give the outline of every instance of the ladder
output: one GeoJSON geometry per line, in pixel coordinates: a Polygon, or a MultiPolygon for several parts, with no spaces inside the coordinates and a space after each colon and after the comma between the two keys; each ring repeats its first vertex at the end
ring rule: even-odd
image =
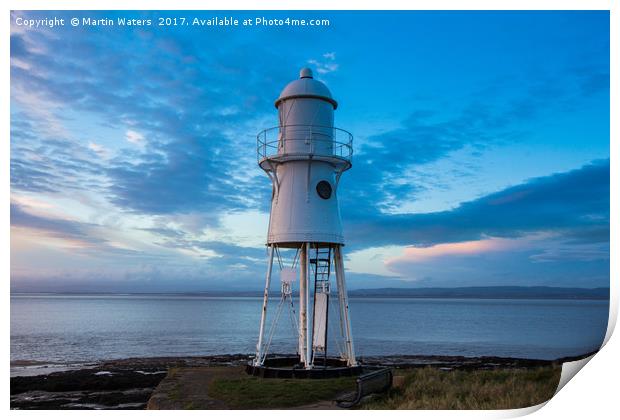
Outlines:
{"type": "Polygon", "coordinates": [[[312,361],[315,357],[315,350],[323,353],[324,364],[326,364],[327,352],[327,341],[328,321],[331,265],[331,247],[322,248],[317,244],[314,249],[314,258],[310,258],[309,262],[314,272],[314,299],[313,314],[312,361]],[[323,346],[314,346],[315,342],[322,342],[323,346]],[[325,336],[319,338],[314,336],[318,333],[325,336]],[[318,325],[318,323],[325,323],[321,329],[318,325]],[[317,308],[317,301],[322,302],[317,308]]]}
{"type": "Polygon", "coordinates": [[[310,259],[310,264],[312,264],[314,269],[315,291],[329,293],[329,282],[331,270],[331,247],[325,248],[319,248],[318,245],[315,249],[315,257],[310,259]]]}

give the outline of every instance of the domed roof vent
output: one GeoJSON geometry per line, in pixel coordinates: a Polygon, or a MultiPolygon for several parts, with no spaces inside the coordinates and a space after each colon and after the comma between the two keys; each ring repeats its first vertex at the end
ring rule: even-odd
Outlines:
{"type": "Polygon", "coordinates": [[[300,71],[300,79],[309,78],[313,79],[313,74],[311,69],[307,68],[302,68],[300,71]]]}
{"type": "Polygon", "coordinates": [[[284,88],[279,97],[275,102],[276,109],[281,102],[288,99],[301,98],[311,98],[324,100],[332,104],[335,110],[337,108],[338,104],[333,98],[329,90],[326,85],[319,81],[314,79],[312,70],[308,68],[302,68],[300,71],[300,78],[291,82],[284,88]]]}

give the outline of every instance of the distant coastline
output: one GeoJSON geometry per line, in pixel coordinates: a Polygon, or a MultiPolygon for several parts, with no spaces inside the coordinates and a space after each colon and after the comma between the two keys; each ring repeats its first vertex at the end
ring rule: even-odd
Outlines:
{"type": "MultiPolygon", "coordinates": [[[[609,300],[610,288],[577,288],[534,286],[486,286],[484,287],[429,288],[387,288],[357,289],[349,290],[349,296],[353,298],[424,298],[453,299],[547,299],[570,300],[609,300]]],[[[115,295],[119,296],[124,295],[131,296],[135,295],[154,296],[193,296],[216,297],[262,297],[263,291],[257,290],[253,291],[221,290],[197,292],[166,292],[144,293],[121,292],[75,291],[41,292],[40,291],[11,291],[13,296],[26,295],[115,295]]]]}
{"type": "Polygon", "coordinates": [[[360,289],[349,292],[349,296],[362,297],[382,297],[435,298],[463,298],[486,299],[578,299],[609,300],[609,288],[577,288],[547,287],[498,286],[494,287],[469,287],[447,288],[413,288],[401,289],[393,288],[371,289],[360,289]]]}

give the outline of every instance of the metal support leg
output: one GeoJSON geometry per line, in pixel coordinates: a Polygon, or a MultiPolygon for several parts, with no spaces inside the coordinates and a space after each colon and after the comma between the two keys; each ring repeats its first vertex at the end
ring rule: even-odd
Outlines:
{"type": "Polygon", "coordinates": [[[351,330],[351,325],[349,315],[348,299],[345,280],[341,247],[338,245],[334,247],[335,255],[334,254],[336,272],[336,276],[339,300],[341,321],[344,327],[347,364],[350,366],[356,366],[355,354],[351,330]]]}
{"type": "Polygon", "coordinates": [[[262,311],[259,332],[259,337],[258,339],[256,357],[254,361],[254,365],[258,366],[262,364],[263,355],[262,342],[263,342],[264,330],[266,318],[268,302],[268,297],[269,291],[272,272],[273,261],[274,251],[274,245],[270,245],[268,253],[268,264],[266,278],[262,311]]]}
{"type": "MultiPolygon", "coordinates": [[[[312,367],[312,358],[311,354],[312,348],[312,337],[310,325],[309,320],[311,318],[306,315],[306,321],[305,325],[306,335],[306,362],[305,366],[307,370],[312,367]]],[[[306,261],[305,265],[306,269],[305,275],[306,283],[306,292],[305,296],[306,302],[305,306],[307,311],[309,307],[309,298],[310,292],[309,288],[310,268],[308,261],[310,253],[311,245],[310,243],[306,243],[306,261]]]]}
{"type": "Polygon", "coordinates": [[[307,305],[307,273],[308,267],[307,248],[305,243],[301,244],[300,257],[300,285],[299,292],[300,290],[299,303],[300,307],[299,322],[299,337],[298,350],[300,357],[300,361],[306,367],[308,366],[307,353],[307,305]]]}

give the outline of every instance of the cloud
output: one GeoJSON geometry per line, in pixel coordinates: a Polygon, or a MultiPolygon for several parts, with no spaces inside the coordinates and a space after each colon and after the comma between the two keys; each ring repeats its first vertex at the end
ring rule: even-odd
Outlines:
{"type": "Polygon", "coordinates": [[[42,235],[46,235],[54,238],[64,240],[68,245],[86,248],[101,248],[105,247],[106,241],[95,236],[90,231],[95,225],[64,219],[44,217],[27,212],[20,204],[12,203],[10,208],[11,214],[11,226],[30,229],[38,232],[42,235]]]}
{"type": "Polygon", "coordinates": [[[108,158],[110,154],[110,151],[100,144],[90,141],[92,142],[89,142],[87,147],[94,152],[100,157],[104,159],[108,158]]]}
{"type": "Polygon", "coordinates": [[[462,204],[453,210],[420,214],[367,214],[365,218],[357,217],[352,220],[344,220],[347,238],[350,243],[363,243],[367,246],[400,245],[430,246],[443,243],[475,241],[490,237],[503,238],[515,238],[535,232],[552,232],[578,236],[581,240],[600,241],[609,237],[603,233],[609,231],[609,159],[592,163],[572,171],[533,179],[525,183],[462,204]]]}
{"type": "MultiPolygon", "coordinates": [[[[65,192],[77,190],[101,191],[105,188],[102,179],[104,169],[99,154],[93,148],[75,141],[53,137],[40,141],[38,136],[40,132],[26,123],[17,135],[12,134],[11,151],[11,185],[14,190],[36,192],[65,192]],[[32,136],[37,140],[29,140],[32,136]]],[[[19,130],[17,125],[11,130],[19,130]]]]}
{"type": "Polygon", "coordinates": [[[399,127],[381,131],[356,141],[353,159],[354,169],[343,176],[341,185],[346,194],[341,194],[345,218],[362,217],[369,213],[402,213],[402,203],[410,203],[429,190],[445,189],[450,186],[441,184],[439,179],[420,172],[420,168],[433,163],[452,161],[455,168],[443,176],[464,179],[478,172],[478,166],[486,164],[478,159],[485,152],[509,145],[520,145],[524,148],[532,146],[528,143],[537,135],[531,128],[540,121],[545,121],[550,115],[565,114],[569,108],[574,112],[581,109],[594,96],[605,92],[610,74],[593,65],[587,65],[581,68],[567,68],[559,75],[536,74],[536,78],[528,78],[521,81],[522,85],[518,90],[504,81],[487,82],[473,92],[442,108],[438,106],[438,100],[416,101],[417,109],[402,119],[399,127]]]}
{"type": "Polygon", "coordinates": [[[207,240],[197,239],[192,235],[182,230],[172,228],[160,227],[154,228],[142,228],[142,230],[155,234],[158,238],[155,244],[172,249],[179,250],[186,250],[200,254],[206,253],[210,258],[216,258],[220,259],[220,263],[225,260],[234,264],[243,262],[260,260],[261,265],[263,266],[266,253],[265,247],[256,247],[242,246],[219,240],[207,240]]]}
{"type": "MultiPolygon", "coordinates": [[[[47,133],[53,119],[72,126],[74,117],[94,123],[89,129],[97,129],[96,125],[117,130],[116,137],[95,141],[111,150],[110,165],[101,186],[120,185],[111,194],[121,193],[116,202],[136,211],[157,213],[189,210],[196,205],[209,209],[209,204],[224,200],[240,208],[248,206],[248,189],[257,187],[258,183],[230,183],[242,171],[265,181],[254,160],[255,132],[262,128],[263,114],[274,118],[272,101],[291,74],[286,59],[263,45],[259,39],[249,43],[243,36],[193,33],[188,37],[181,34],[160,35],[153,29],[143,28],[136,39],[120,28],[102,33],[92,29],[87,36],[75,36],[76,28],[70,31],[60,28],[52,34],[48,31],[13,31],[12,36],[12,59],[20,59],[20,64],[13,63],[11,71],[12,101],[19,105],[19,115],[12,116],[12,125],[19,119],[28,123],[21,132],[21,141],[13,141],[11,147],[44,148],[52,134],[56,140],[68,140],[67,133],[47,133]],[[125,196],[139,190],[141,182],[132,175],[143,168],[163,195],[179,199],[165,205],[153,205],[140,192],[134,197],[125,196]],[[183,170],[196,161],[198,152],[202,153],[201,172],[194,172],[194,191],[181,197],[177,197],[183,170]],[[123,149],[127,142],[144,146],[148,138],[148,147],[123,149]],[[70,58],[54,53],[59,50],[72,52],[70,58]],[[264,63],[260,67],[248,66],[259,59],[264,63]],[[230,48],[220,49],[223,37],[230,48]],[[163,48],[152,50],[151,42],[155,42],[163,48]],[[25,96],[23,92],[37,92],[36,97],[25,96]],[[41,121],[41,109],[49,113],[41,121]],[[128,123],[131,128],[121,131],[128,123]],[[128,174],[130,179],[118,178],[128,174]]],[[[31,161],[28,169],[31,174],[45,173],[50,169],[31,161]]],[[[45,186],[42,177],[37,180],[37,189],[59,190],[51,181],[45,186]]],[[[28,174],[12,179],[23,184],[28,174]]],[[[262,182],[265,195],[269,194],[269,183],[262,182]]]]}
{"type": "Polygon", "coordinates": [[[512,115],[513,111],[481,104],[478,99],[471,99],[451,113],[442,112],[431,107],[414,111],[401,122],[400,127],[369,136],[357,148],[354,157],[354,169],[343,177],[342,186],[348,193],[342,195],[346,218],[357,217],[364,218],[366,214],[375,212],[390,213],[400,212],[399,208],[403,203],[412,202],[429,188],[437,189],[446,188],[435,178],[420,183],[421,174],[419,169],[425,165],[449,159],[458,152],[463,152],[458,157],[457,170],[453,171],[452,176],[463,179],[476,170],[473,158],[485,151],[515,141],[523,135],[522,129],[515,124],[518,120],[512,115]]]}
{"type": "Polygon", "coordinates": [[[266,255],[264,247],[253,248],[215,240],[199,240],[195,234],[182,229],[161,227],[145,228],[103,225],[50,216],[49,204],[22,198],[11,206],[12,248],[15,252],[11,268],[12,274],[11,279],[13,291],[87,290],[114,291],[199,290],[213,287],[248,289],[258,289],[262,281],[266,255]],[[134,234],[136,230],[153,234],[154,239],[134,234]],[[222,279],[227,279],[223,286],[222,279]]]}
{"type": "MultiPolygon", "coordinates": [[[[120,260],[126,260],[147,262],[156,259],[160,261],[165,261],[167,256],[160,253],[154,253],[152,248],[139,250],[135,249],[125,241],[121,234],[109,226],[54,216],[50,214],[46,207],[38,203],[33,203],[29,200],[19,200],[20,202],[34,204],[35,206],[27,206],[12,201],[11,206],[12,248],[14,241],[26,240],[30,247],[47,247],[52,256],[59,250],[69,251],[70,255],[78,261],[86,257],[99,261],[114,258],[114,264],[122,265],[120,260]]],[[[22,262],[16,265],[12,264],[12,270],[28,270],[22,262]]],[[[26,261],[27,266],[36,266],[38,261],[26,261]]],[[[60,261],[68,255],[62,252],[57,254],[60,261]]],[[[91,272],[99,270],[95,264],[92,268],[84,270],[91,272]]]]}
{"type": "Polygon", "coordinates": [[[345,235],[347,239],[348,266],[352,272],[375,276],[393,285],[395,280],[414,283],[418,286],[464,286],[492,284],[535,284],[604,286],[609,280],[609,160],[600,160],[575,170],[534,179],[462,204],[451,210],[429,213],[402,214],[368,213],[364,217],[344,218],[345,235]]]}
{"type": "Polygon", "coordinates": [[[337,71],[339,67],[339,64],[335,62],[336,58],[336,53],[334,52],[323,53],[321,60],[311,59],[307,61],[310,65],[314,67],[317,73],[323,75],[337,71]]]}
{"type": "MultiPolygon", "coordinates": [[[[268,206],[269,186],[253,161],[254,133],[263,126],[262,121],[272,118],[272,96],[256,92],[278,92],[290,75],[288,62],[304,54],[305,49],[296,48],[287,60],[259,42],[275,35],[261,32],[252,43],[235,34],[226,37],[227,49],[217,48],[224,35],[199,33],[162,35],[144,27],[134,37],[121,30],[103,32],[91,31],[88,36],[70,36],[73,32],[60,28],[53,36],[48,32],[12,29],[13,57],[22,64],[12,66],[11,88],[14,102],[22,100],[21,92],[37,92],[36,98],[22,104],[21,119],[30,123],[39,117],[36,110],[71,109],[75,114],[96,116],[104,124],[119,130],[129,122],[132,128],[124,132],[125,141],[142,144],[148,139],[149,147],[127,150],[100,142],[113,151],[96,180],[90,175],[89,188],[107,189],[107,197],[118,206],[137,212],[159,214],[193,211],[217,212],[224,207],[233,209],[264,208],[268,206]],[[56,55],[54,51],[72,51],[71,60],[56,55]],[[247,65],[259,56],[264,64],[260,68],[247,65]],[[248,174],[241,182],[236,182],[240,173],[248,174]],[[153,50],[150,46],[154,42],[163,48],[153,50]],[[109,54],[99,53],[104,46],[109,54]]],[[[440,160],[454,151],[469,147],[475,152],[514,136],[516,129],[508,126],[518,116],[529,118],[533,113],[524,109],[545,109],[562,81],[556,81],[553,89],[542,89],[551,84],[546,81],[532,88],[512,106],[494,108],[475,99],[451,117],[442,116],[434,109],[414,112],[402,121],[402,127],[372,136],[364,144],[356,145],[355,170],[343,177],[343,202],[347,218],[355,208],[360,216],[376,210],[390,212],[402,201],[410,200],[425,189],[409,179],[417,165],[440,160]]],[[[45,191],[61,191],[67,184],[55,185],[63,176],[45,177],[52,167],[59,170],[71,158],[39,163],[16,154],[12,183],[15,188],[45,191]]],[[[40,132],[57,116],[53,111],[42,124],[25,126],[21,133],[23,141],[12,143],[12,148],[24,147],[35,153],[44,148],[50,135],[40,132]]],[[[319,54],[317,73],[336,71],[336,51],[319,54]]],[[[84,166],[99,162],[100,156],[94,156],[84,166]]],[[[553,99],[562,100],[566,95],[561,93],[553,99]]],[[[581,70],[586,85],[587,71],[581,70]]]]}
{"type": "Polygon", "coordinates": [[[525,286],[542,285],[572,287],[605,287],[609,285],[609,252],[604,247],[592,253],[584,253],[584,246],[571,248],[570,252],[564,252],[563,257],[557,258],[556,250],[561,248],[561,240],[557,239],[546,240],[542,239],[513,239],[514,247],[506,250],[496,249],[464,254],[453,253],[434,256],[433,258],[418,258],[404,253],[398,258],[388,261],[385,269],[392,274],[392,279],[399,278],[410,286],[429,287],[443,287],[505,285],[518,285],[525,286]],[[537,258],[547,250],[553,254],[553,258],[537,258]]]}
{"type": "Polygon", "coordinates": [[[576,244],[564,241],[558,241],[557,243],[546,246],[538,252],[529,257],[534,262],[544,263],[555,262],[584,261],[608,261],[610,257],[610,248],[608,243],[602,242],[598,242],[586,244],[576,244]]]}
{"type": "Polygon", "coordinates": [[[415,262],[436,259],[446,256],[453,256],[476,255],[484,253],[501,252],[515,249],[519,247],[519,243],[514,240],[497,238],[491,238],[474,241],[436,244],[426,247],[408,247],[404,249],[403,255],[387,260],[386,265],[405,262],[415,262]]]}
{"type": "Polygon", "coordinates": [[[127,130],[125,134],[126,140],[131,143],[137,145],[143,145],[145,141],[144,135],[133,130],[127,130]]]}
{"type": "MultiPolygon", "coordinates": [[[[64,60],[56,55],[33,51],[29,33],[14,34],[14,53],[31,69],[46,69],[42,74],[17,66],[12,68],[12,99],[20,104],[20,112],[12,117],[12,187],[19,190],[48,192],[79,188],[96,189],[118,206],[138,212],[153,214],[194,211],[216,212],[224,208],[238,209],[256,206],[256,191],[269,195],[269,186],[253,160],[253,132],[260,127],[252,124],[260,104],[266,110],[271,110],[270,97],[252,97],[251,92],[273,91],[275,95],[280,87],[275,81],[247,74],[242,80],[238,77],[245,61],[234,54],[227,54],[219,60],[195,50],[193,43],[168,40],[166,46],[175,45],[175,53],[171,54],[168,48],[147,60],[125,47],[126,42],[118,43],[122,32],[114,31],[108,37],[43,37],[36,40],[49,51],[70,50],[77,53],[72,60],[64,60]],[[31,122],[40,118],[41,109],[59,109],[58,105],[117,129],[125,121],[132,122],[132,128],[125,131],[123,140],[143,147],[123,150],[120,137],[106,140],[108,162],[101,162],[103,144],[89,140],[87,144],[42,131],[56,115],[53,111],[40,125],[31,122]],[[184,56],[202,55],[201,64],[185,66],[184,56]],[[37,91],[37,98],[27,102],[23,101],[22,91],[37,91]],[[97,43],[103,43],[116,54],[100,55],[97,43]],[[228,65],[227,72],[214,72],[210,64],[214,59],[219,66],[228,65]],[[253,170],[243,184],[234,180],[248,168],[253,170]],[[54,143],[64,145],[61,150],[50,150],[54,143]],[[83,158],[75,156],[84,149],[83,158]],[[96,178],[89,169],[98,171],[96,178]],[[116,141],[117,147],[107,146],[116,141]]],[[[264,67],[265,71],[277,75],[283,70],[264,67]]]]}
{"type": "MultiPolygon", "coordinates": [[[[80,244],[84,249],[111,252],[121,249],[111,236],[125,234],[146,237],[142,254],[131,261],[142,270],[103,268],[118,282],[135,275],[141,281],[172,281],[179,277],[214,280],[231,277],[259,283],[264,270],[263,249],[238,240],[246,227],[238,223],[236,232],[217,237],[225,228],[224,214],[267,213],[270,193],[270,183],[255,163],[255,133],[274,121],[273,101],[285,82],[295,75],[294,63],[311,63],[319,75],[332,74],[345,65],[342,54],[317,48],[334,37],[330,30],[309,36],[304,31],[258,31],[250,37],[239,32],[139,29],[56,28],[52,31],[33,31],[13,26],[11,36],[11,188],[15,194],[51,197],[89,197],[89,217],[76,218],[97,223],[81,223],[72,217],[84,209],[66,208],[67,217],[35,213],[18,202],[12,220],[17,229],[27,229],[42,237],[80,244]],[[155,249],[163,254],[151,260],[148,253],[155,249]],[[119,220],[135,222],[135,226],[122,225],[119,220]]],[[[349,249],[416,246],[418,259],[427,249],[442,250],[441,257],[458,258],[469,255],[450,253],[459,243],[516,238],[547,230],[562,237],[523,257],[540,265],[574,257],[576,246],[588,250],[589,258],[597,258],[609,236],[608,200],[609,184],[594,175],[600,162],[570,173],[541,178],[462,204],[455,209],[425,214],[403,214],[400,205],[428,189],[446,186],[414,183],[420,166],[444,160],[459,151],[473,155],[523,136],[526,125],[555,107],[580,105],[583,98],[607,91],[609,76],[604,69],[580,68],[568,88],[566,79],[523,83],[517,95],[507,95],[501,88],[457,102],[448,111],[436,100],[414,112],[403,106],[391,117],[389,128],[356,142],[355,169],[343,176],[339,194],[349,249]],[[578,184],[580,177],[590,177],[587,186],[578,184]],[[498,97],[493,104],[484,101],[498,97]]],[[[457,167],[466,178],[468,159],[457,167]]],[[[23,12],[28,17],[36,17],[46,12],[23,12]]],[[[144,17],[152,17],[152,12],[137,12],[144,17]]],[[[76,12],[58,12],[60,18],[76,12]]],[[[83,276],[98,274],[85,270],[83,276]]]]}

